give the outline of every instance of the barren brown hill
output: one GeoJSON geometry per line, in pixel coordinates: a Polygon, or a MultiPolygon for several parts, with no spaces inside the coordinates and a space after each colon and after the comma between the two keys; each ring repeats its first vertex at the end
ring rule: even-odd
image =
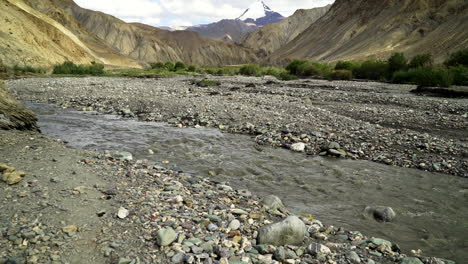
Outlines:
{"type": "MultiPolygon", "coordinates": [[[[253,52],[249,50],[233,44],[212,40],[201,36],[194,32],[186,31],[179,31],[171,32],[147,25],[131,23],[127,23],[112,16],[100,12],[84,9],[75,4],[72,0],[50,0],[68,14],[75,18],[84,28],[93,33],[107,44],[122,54],[146,63],[162,61],[182,61],[186,63],[195,64],[221,65],[234,64],[253,62],[256,58],[253,52]]],[[[48,12],[47,7],[36,5],[34,6],[43,12],[48,12]]]]}
{"type": "Polygon", "coordinates": [[[48,66],[68,60],[72,60],[78,63],[88,63],[94,60],[100,61],[89,49],[70,32],[64,28],[57,22],[40,13],[35,11],[23,2],[18,0],[6,0],[1,2],[0,7],[0,20],[2,24],[0,27],[0,63],[8,66],[19,65],[29,65],[39,67],[48,66]]]}
{"type": "Polygon", "coordinates": [[[333,5],[328,13],[312,25],[295,39],[272,55],[269,59],[270,62],[283,63],[293,58],[304,58],[321,61],[335,61],[341,59],[364,59],[374,55],[378,58],[386,57],[395,52],[403,52],[410,56],[423,53],[431,53],[439,63],[451,52],[468,47],[468,1],[462,0],[337,0],[333,5]]]}
{"type": "Polygon", "coordinates": [[[310,9],[299,9],[291,16],[278,23],[268,25],[245,36],[241,42],[242,46],[256,50],[259,56],[266,56],[282,47],[291,41],[310,26],[321,17],[329,10],[331,5],[326,5],[328,6],[310,9]]]}
{"type": "Polygon", "coordinates": [[[0,20],[5,23],[0,28],[0,57],[1,63],[9,66],[18,65],[24,65],[46,67],[69,60],[79,64],[87,64],[94,61],[108,65],[131,67],[141,67],[137,61],[122,55],[91,33],[86,30],[73,18],[67,15],[49,0],[36,0],[32,1],[14,0],[4,0],[0,6],[0,20]],[[38,12],[37,5],[45,8],[48,12],[38,12]]]}

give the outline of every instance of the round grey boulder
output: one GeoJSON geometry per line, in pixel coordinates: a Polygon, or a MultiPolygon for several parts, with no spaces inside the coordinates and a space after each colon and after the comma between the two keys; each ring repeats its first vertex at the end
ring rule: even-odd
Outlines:
{"type": "Polygon", "coordinates": [[[372,216],[376,221],[381,222],[389,222],[393,221],[396,216],[396,214],[392,208],[391,207],[379,206],[367,206],[364,211],[365,215],[372,216]]]}
{"type": "Polygon", "coordinates": [[[298,245],[302,244],[305,235],[307,231],[305,224],[296,216],[290,216],[280,221],[269,225],[264,226],[260,228],[257,240],[258,244],[265,244],[277,246],[290,245],[298,245]]]}

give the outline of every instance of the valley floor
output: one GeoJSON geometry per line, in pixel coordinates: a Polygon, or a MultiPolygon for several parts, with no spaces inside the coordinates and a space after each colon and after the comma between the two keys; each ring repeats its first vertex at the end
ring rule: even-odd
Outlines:
{"type": "MultiPolygon", "coordinates": [[[[68,148],[62,143],[35,132],[0,131],[0,162],[27,172],[24,180],[18,184],[9,186],[2,182],[0,196],[0,263],[161,263],[197,263],[198,258],[207,263],[249,263],[247,259],[263,263],[274,263],[272,258],[289,263],[422,263],[418,258],[410,258],[398,253],[398,247],[383,239],[368,239],[359,233],[325,225],[307,216],[302,216],[312,247],[270,247],[251,244],[262,225],[276,220],[288,210],[266,210],[258,198],[245,190],[234,190],[228,186],[185,174],[152,166],[143,161],[129,162],[118,161],[107,156],[68,148]],[[158,247],[163,241],[175,241],[171,246],[158,247]],[[165,233],[156,232],[164,228],[165,233]]],[[[216,126],[225,131],[254,134],[258,143],[286,147],[302,142],[308,154],[328,153],[398,165],[467,176],[466,141],[468,100],[464,99],[449,99],[414,96],[408,92],[414,87],[372,83],[312,81],[277,82],[268,79],[237,77],[215,78],[221,82],[220,87],[197,87],[187,76],[168,79],[74,78],[46,78],[11,80],[6,85],[19,99],[54,103],[67,107],[79,107],[149,120],[167,121],[179,126],[216,126]]],[[[424,263],[449,263],[438,259],[420,257],[424,263]]]]}
{"type": "Polygon", "coordinates": [[[56,103],[64,107],[76,107],[108,113],[114,113],[150,121],[166,121],[179,126],[213,126],[229,132],[254,134],[258,143],[289,148],[295,143],[304,143],[306,154],[334,155],[355,159],[364,159],[395,166],[407,167],[468,177],[468,99],[462,99],[422,96],[411,93],[415,86],[367,82],[304,80],[284,82],[275,79],[247,77],[208,77],[220,82],[220,86],[199,87],[192,77],[181,76],[172,78],[153,79],[119,78],[34,78],[9,81],[8,86],[22,100],[56,103]]]}

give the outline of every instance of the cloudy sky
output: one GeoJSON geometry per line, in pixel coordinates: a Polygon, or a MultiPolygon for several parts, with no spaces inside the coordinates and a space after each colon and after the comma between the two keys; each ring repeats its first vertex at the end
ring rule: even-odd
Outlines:
{"type": "MultiPolygon", "coordinates": [[[[115,16],[127,22],[139,22],[156,26],[185,26],[215,22],[225,18],[235,18],[241,15],[245,9],[257,0],[75,0],[76,3],[82,7],[107,13],[115,16]]],[[[284,16],[289,16],[297,9],[303,8],[304,9],[327,5],[335,0],[263,0],[272,9],[280,13],[284,16]]]]}

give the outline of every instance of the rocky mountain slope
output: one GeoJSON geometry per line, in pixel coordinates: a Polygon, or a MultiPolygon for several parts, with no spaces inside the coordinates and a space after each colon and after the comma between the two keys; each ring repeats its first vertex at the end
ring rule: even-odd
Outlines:
{"type": "MultiPolygon", "coordinates": [[[[256,60],[253,52],[235,45],[219,41],[210,40],[190,31],[178,31],[172,32],[146,25],[134,23],[127,23],[112,16],[100,12],[84,9],[75,4],[72,0],[49,0],[52,2],[78,21],[85,29],[93,33],[100,39],[120,53],[133,59],[146,63],[162,61],[181,61],[191,64],[203,65],[205,64],[212,65],[248,63],[256,60]]],[[[47,12],[46,8],[40,6],[35,4],[31,0],[31,4],[38,8],[43,12],[47,12]]]]}
{"type": "Polygon", "coordinates": [[[304,10],[304,9],[298,10],[291,16],[278,23],[267,25],[258,30],[251,33],[245,36],[241,43],[245,47],[257,50],[260,56],[264,56],[268,55],[282,47],[291,41],[326,13],[330,9],[330,5],[326,5],[328,6],[304,10]]]}
{"type": "Polygon", "coordinates": [[[237,19],[225,19],[211,24],[188,27],[187,30],[193,31],[198,33],[201,35],[212,39],[238,43],[244,36],[261,28],[266,25],[282,21],[285,18],[280,14],[274,11],[262,1],[256,0],[253,4],[246,9],[237,19]]]}
{"type": "Polygon", "coordinates": [[[248,24],[240,20],[226,19],[221,20],[221,21],[205,25],[200,25],[194,26],[187,28],[187,30],[196,32],[203,36],[207,37],[212,39],[225,41],[230,42],[239,42],[243,36],[258,29],[259,27],[253,24],[248,24]]]}
{"type": "Polygon", "coordinates": [[[0,27],[0,64],[10,65],[8,66],[19,65],[44,66],[61,62],[67,59],[72,60],[78,63],[88,63],[94,60],[101,62],[105,60],[91,50],[71,32],[64,28],[61,24],[54,20],[31,8],[23,2],[19,0],[6,0],[1,2],[0,7],[0,20],[2,24],[0,27]]]}
{"type": "Polygon", "coordinates": [[[0,21],[5,21],[5,26],[0,27],[0,63],[8,66],[21,65],[47,67],[69,60],[79,64],[86,64],[94,61],[108,65],[122,67],[140,67],[150,62],[163,61],[183,61],[187,63],[201,65],[217,65],[236,64],[253,62],[256,58],[252,51],[232,44],[208,39],[190,31],[171,32],[145,25],[127,23],[109,15],[81,8],[71,0],[5,0],[0,5],[0,21]]]}
{"type": "Polygon", "coordinates": [[[355,1],[343,0],[337,0],[326,15],[321,18],[295,39],[272,55],[269,59],[270,62],[281,63],[293,58],[304,58],[323,61],[335,61],[341,59],[365,59],[374,55],[378,58],[389,56],[392,52],[403,52],[410,56],[423,53],[432,53],[437,61],[441,61],[448,53],[468,46],[468,2],[464,0],[406,0],[402,1],[390,0],[359,0],[355,1]]]}

